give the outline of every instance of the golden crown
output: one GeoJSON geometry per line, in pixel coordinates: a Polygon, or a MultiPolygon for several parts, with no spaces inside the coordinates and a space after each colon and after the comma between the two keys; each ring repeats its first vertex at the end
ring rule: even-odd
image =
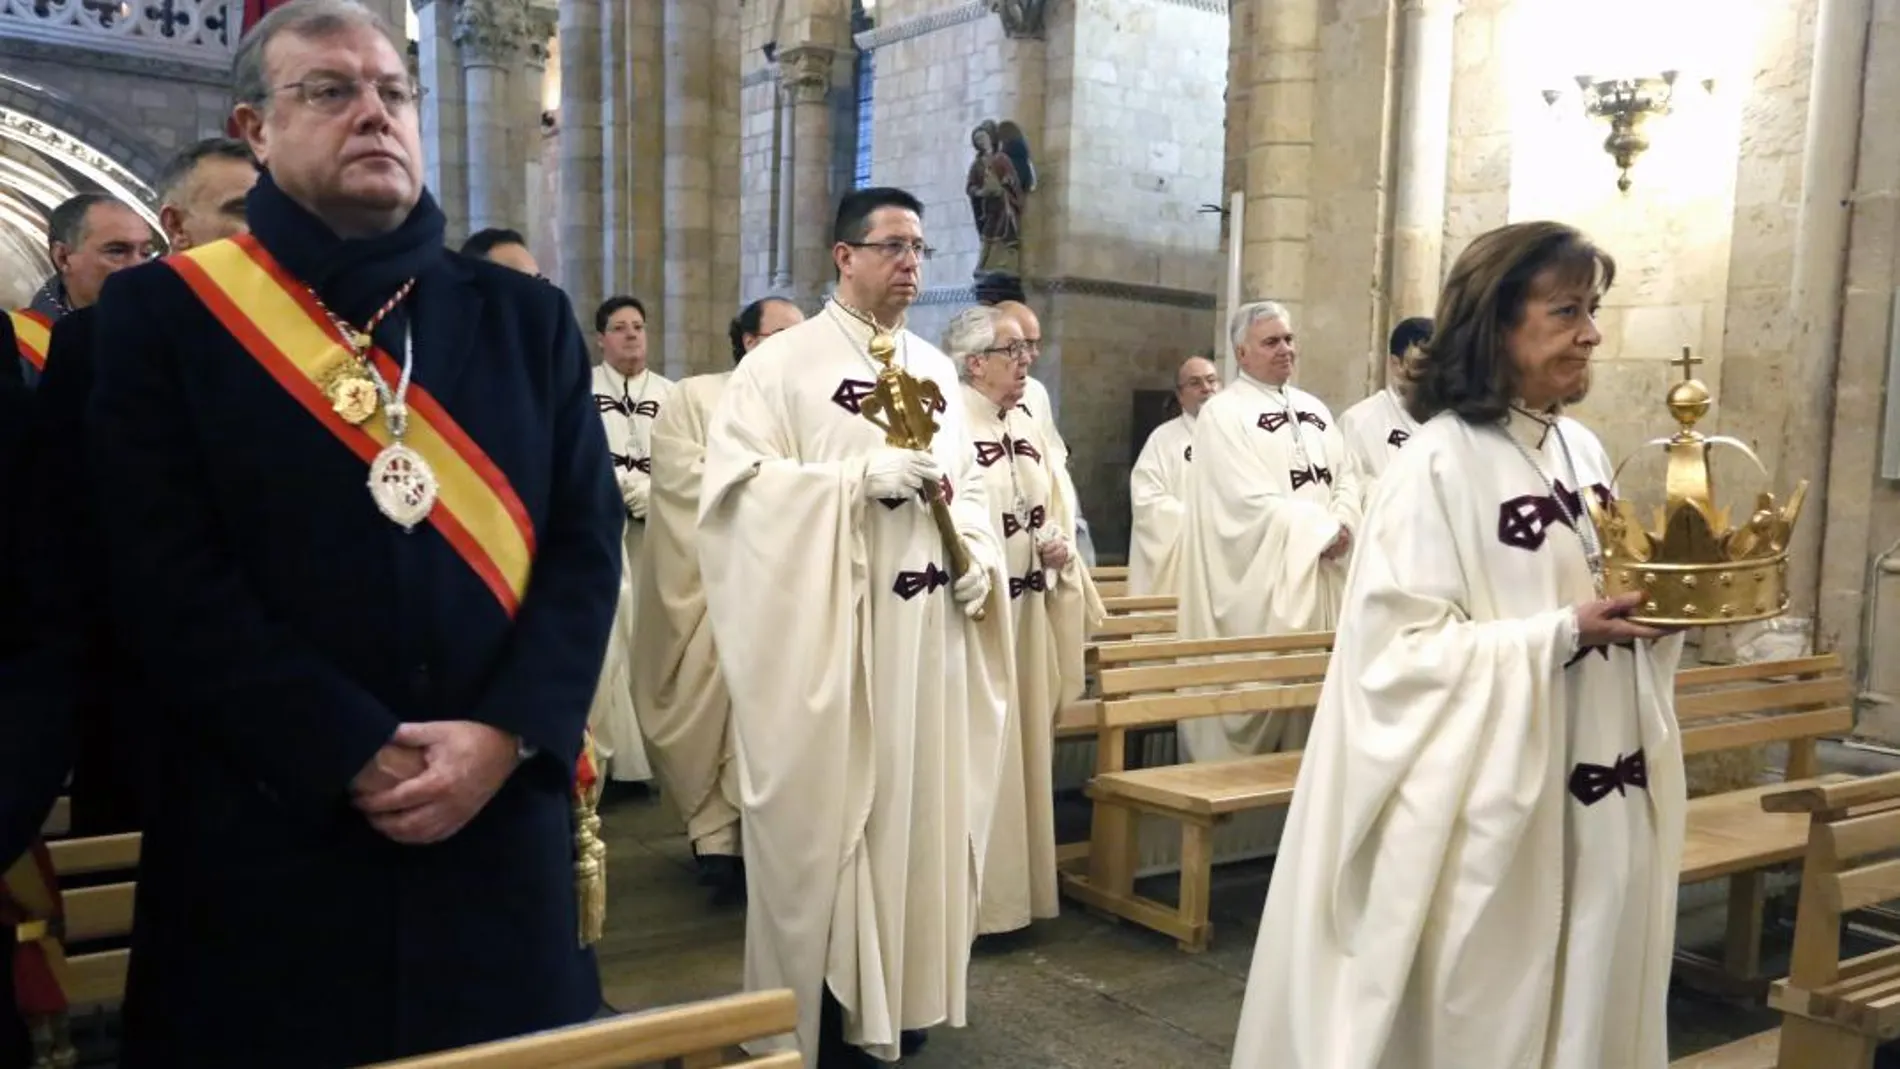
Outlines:
{"type": "Polygon", "coordinates": [[[1785,505],[1778,508],[1773,493],[1760,491],[1744,525],[1731,526],[1729,509],[1717,506],[1709,460],[1716,447],[1738,450],[1752,462],[1766,485],[1770,476],[1750,447],[1735,438],[1702,435],[1693,428],[1710,410],[1711,393],[1703,383],[1691,377],[1691,367],[1701,362],[1686,347],[1680,360],[1671,362],[1683,369],[1683,380],[1670,388],[1666,405],[1679,426],[1675,434],[1646,443],[1644,455],[1659,447],[1665,457],[1664,504],[1653,508],[1654,525],[1646,528],[1639,518],[1636,502],[1619,497],[1607,515],[1592,495],[1586,495],[1602,538],[1606,593],[1613,595],[1635,591],[1646,596],[1632,620],[1659,626],[1705,626],[1743,623],[1775,617],[1787,610],[1787,548],[1808,484],[1803,479],[1785,505]]]}

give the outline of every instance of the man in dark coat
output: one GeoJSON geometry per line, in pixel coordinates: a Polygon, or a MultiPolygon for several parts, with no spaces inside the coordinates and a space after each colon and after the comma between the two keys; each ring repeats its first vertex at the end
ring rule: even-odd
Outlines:
{"type": "MultiPolygon", "coordinates": [[[[27,451],[34,459],[25,476],[31,489],[23,558],[34,563],[29,572],[42,638],[66,647],[61,652],[76,666],[75,743],[71,789],[71,833],[82,837],[138,830],[135,778],[141,767],[137,720],[127,715],[145,705],[141,680],[121,669],[130,654],[112,639],[105,609],[109,589],[101,540],[110,512],[96,514],[94,492],[96,477],[82,426],[96,376],[93,349],[97,305],[74,308],[54,325],[33,407],[32,432],[27,451]]],[[[258,175],[248,145],[229,138],[208,138],[186,147],[167,165],[158,182],[161,221],[170,249],[182,251],[245,231],[244,198],[258,175]]]]}
{"type": "MultiPolygon", "coordinates": [[[[20,363],[10,357],[16,343],[8,316],[0,316],[0,881],[36,839],[65,778],[71,752],[70,665],[54,657],[36,641],[38,629],[27,595],[28,558],[21,548],[25,502],[26,445],[31,396],[23,380],[20,363]]],[[[0,924],[0,1069],[22,1069],[30,1062],[31,1050],[25,1025],[17,1012],[12,964],[15,951],[13,928],[0,924]]]]}
{"type": "Polygon", "coordinates": [[[235,60],[236,123],[267,171],[246,202],[251,233],[120,273],[109,282],[96,319],[98,374],[90,411],[117,625],[149,681],[156,723],[121,1065],[296,1069],[360,1064],[582,1021],[599,1006],[596,967],[578,937],[571,782],[617,596],[621,511],[590,393],[587,355],[564,296],[534,279],[445,251],[443,215],[422,186],[416,89],[387,25],[352,0],[290,0],[249,31],[235,60]]]}

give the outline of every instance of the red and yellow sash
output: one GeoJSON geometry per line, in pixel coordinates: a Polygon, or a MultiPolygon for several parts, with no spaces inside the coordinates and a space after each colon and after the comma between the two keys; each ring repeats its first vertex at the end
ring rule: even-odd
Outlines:
{"type": "MultiPolygon", "coordinates": [[[[275,380],[367,465],[392,438],[379,417],[354,426],[339,416],[320,385],[339,365],[353,360],[315,296],[295,279],[252,236],[246,235],[189,250],[166,259],[216,319],[275,380]]],[[[410,414],[405,442],[428,461],[440,481],[439,498],[428,519],[488,587],[507,614],[513,618],[527,589],[535,551],[535,533],[525,508],[501,471],[425,389],[413,383],[408,394],[410,414]]],[[[600,820],[592,813],[599,783],[591,736],[584,736],[575,773],[577,893],[581,901],[583,945],[598,939],[604,906],[604,849],[595,834],[600,820]]],[[[374,348],[371,355],[387,382],[397,381],[401,369],[384,351],[374,348]]]]}
{"type": "Polygon", "coordinates": [[[37,371],[44,371],[53,321],[42,313],[28,309],[8,312],[20,357],[37,371]]]}
{"type": "MultiPolygon", "coordinates": [[[[291,275],[250,235],[198,247],[166,259],[212,314],[265,370],[344,444],[367,464],[392,440],[383,420],[377,417],[355,426],[340,418],[320,385],[338,366],[353,360],[314,295],[291,275]]],[[[439,498],[428,519],[486,585],[510,617],[516,613],[529,583],[535,549],[535,532],[524,506],[502,472],[425,389],[412,384],[408,396],[410,414],[405,442],[428,461],[440,481],[439,498]]],[[[396,382],[400,367],[378,347],[371,355],[387,381],[396,382]]]]}
{"type": "Polygon", "coordinates": [[[0,875],[0,924],[13,929],[16,945],[13,953],[12,974],[17,1012],[28,1028],[37,1055],[48,1055],[68,1045],[65,1017],[69,1007],[67,965],[62,945],[64,910],[50,854],[42,841],[37,840],[0,875]]]}

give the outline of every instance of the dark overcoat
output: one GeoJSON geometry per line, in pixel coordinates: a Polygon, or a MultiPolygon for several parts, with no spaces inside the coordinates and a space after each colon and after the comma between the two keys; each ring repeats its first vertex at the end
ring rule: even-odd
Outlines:
{"type": "Polygon", "coordinates": [[[374,336],[400,362],[405,330],[414,327],[414,376],[507,477],[532,522],[536,551],[531,583],[514,617],[432,524],[406,533],[377,512],[366,488],[366,465],[267,373],[188,287],[170,261],[115,273],[97,310],[97,380],[87,418],[98,469],[115,622],[150,686],[150,780],[122,1065],[293,1069],[353,1065],[580,1021],[600,1004],[594,960],[577,942],[570,781],[617,599],[621,510],[590,395],[588,359],[565,296],[540,280],[444,251],[440,215],[427,195],[399,232],[342,242],[265,178],[248,202],[252,231],[281,264],[350,322],[362,324],[411,276],[415,290],[374,336]],[[381,837],[349,803],[349,783],[402,721],[479,720],[517,735],[535,751],[467,827],[439,845],[403,846],[381,837]]]}

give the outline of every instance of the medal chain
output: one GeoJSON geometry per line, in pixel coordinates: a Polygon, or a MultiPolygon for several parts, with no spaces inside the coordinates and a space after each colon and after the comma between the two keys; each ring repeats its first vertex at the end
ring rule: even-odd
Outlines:
{"type": "MultiPolygon", "coordinates": [[[[834,307],[871,329],[874,334],[884,332],[874,317],[852,308],[834,296],[830,299],[828,307],[834,307]]],[[[860,350],[855,340],[836,318],[830,319],[855,353],[865,360],[872,370],[881,372],[881,368],[868,352],[860,350]]],[[[903,343],[901,322],[891,331],[898,347],[896,361],[899,366],[907,368],[907,353],[903,343]]]]}
{"type": "Polygon", "coordinates": [[[1291,427],[1296,462],[1299,467],[1310,472],[1317,472],[1309,460],[1304,444],[1303,430],[1298,415],[1291,402],[1290,389],[1284,385],[1279,388],[1278,396],[1284,408],[1285,415],[1291,427]]]}
{"type": "Polygon", "coordinates": [[[1551,477],[1537,461],[1531,451],[1517,437],[1501,426],[1499,430],[1511,443],[1544,484],[1555,507],[1570,523],[1581,542],[1597,596],[1602,597],[1605,589],[1604,563],[1599,539],[1583,495],[1589,492],[1589,488],[1581,485],[1582,479],[1559,426],[1526,413],[1521,413],[1542,425],[1555,436],[1573,479],[1580,484],[1576,489],[1579,504],[1577,512],[1572,512],[1559,493],[1551,477]]]}
{"type": "Polygon", "coordinates": [[[1003,430],[1002,443],[1004,447],[1009,470],[1012,492],[1012,510],[1025,530],[1031,532],[1032,541],[1037,540],[1037,535],[1030,527],[1029,523],[1031,511],[1023,494],[1018,474],[1014,444],[1012,438],[1009,409],[1000,413],[1003,430]]]}
{"type": "Polygon", "coordinates": [[[312,290],[308,291],[316,304],[330,320],[339,337],[369,378],[384,407],[386,423],[393,438],[400,442],[406,431],[406,396],[413,368],[413,331],[409,332],[405,344],[405,356],[398,385],[392,389],[369,356],[373,332],[407,297],[413,289],[416,281],[412,278],[403,283],[394,294],[372,316],[359,332],[337,314],[312,290]]]}

